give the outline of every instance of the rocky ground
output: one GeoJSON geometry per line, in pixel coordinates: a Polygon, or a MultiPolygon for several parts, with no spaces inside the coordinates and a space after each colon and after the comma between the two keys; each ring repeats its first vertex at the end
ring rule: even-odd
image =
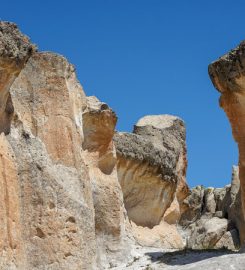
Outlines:
{"type": "Polygon", "coordinates": [[[195,270],[203,269],[208,270],[245,270],[245,253],[234,252],[223,250],[210,250],[196,251],[192,250],[172,251],[162,250],[155,248],[150,248],[136,247],[134,253],[133,260],[126,265],[117,266],[115,267],[111,266],[111,269],[117,270],[121,270],[125,269],[130,270],[195,270]]]}

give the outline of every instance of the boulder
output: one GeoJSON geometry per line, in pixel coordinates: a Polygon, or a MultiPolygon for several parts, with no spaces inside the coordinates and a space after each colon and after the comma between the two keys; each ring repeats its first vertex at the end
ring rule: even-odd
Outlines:
{"type": "MultiPolygon", "coordinates": [[[[184,199],[188,194],[188,187],[185,180],[185,176],[187,163],[186,158],[185,129],[183,121],[178,117],[167,115],[156,115],[154,116],[146,116],[140,119],[134,127],[133,133],[127,133],[119,132],[115,134],[114,138],[117,154],[117,165],[118,177],[123,193],[125,207],[129,218],[137,226],[152,228],[159,225],[163,221],[169,224],[176,224],[180,218],[182,209],[181,206],[184,199]]],[[[176,247],[183,246],[182,241],[180,246],[179,243],[176,247]]],[[[176,235],[180,236],[176,229],[176,235]]]]}
{"type": "Polygon", "coordinates": [[[225,232],[224,234],[218,241],[213,248],[220,249],[236,250],[240,247],[240,243],[238,231],[236,229],[232,229],[232,230],[225,232]]]}
{"type": "Polygon", "coordinates": [[[226,232],[228,228],[228,221],[227,219],[214,217],[212,218],[202,217],[202,218],[198,220],[195,224],[192,224],[191,233],[190,231],[190,236],[187,241],[187,247],[193,249],[209,249],[214,247],[219,240],[223,237],[226,232]]]}

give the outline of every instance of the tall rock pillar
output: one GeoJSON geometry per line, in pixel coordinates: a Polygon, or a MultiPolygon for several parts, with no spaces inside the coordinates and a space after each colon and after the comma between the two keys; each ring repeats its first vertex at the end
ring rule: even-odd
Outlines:
{"type": "MultiPolygon", "coordinates": [[[[209,65],[209,75],[215,87],[221,93],[220,100],[220,106],[224,109],[231,124],[233,136],[235,140],[238,144],[239,152],[239,174],[241,190],[241,197],[243,217],[243,222],[245,215],[245,40],[239,46],[209,65]]],[[[245,244],[245,227],[243,232],[242,230],[240,233],[241,240],[243,245],[245,244]]]]}

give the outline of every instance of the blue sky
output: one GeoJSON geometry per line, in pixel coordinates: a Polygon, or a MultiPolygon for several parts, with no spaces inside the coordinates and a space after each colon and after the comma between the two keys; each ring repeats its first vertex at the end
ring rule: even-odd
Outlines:
{"type": "Polygon", "coordinates": [[[2,20],[16,21],[22,31],[31,37],[32,41],[38,45],[39,49],[57,52],[67,57],[77,67],[77,75],[83,86],[87,95],[95,95],[100,99],[108,103],[116,112],[118,116],[117,130],[131,131],[134,124],[140,117],[149,114],[170,114],[177,115],[185,120],[187,131],[188,163],[187,179],[190,186],[200,185],[220,187],[230,182],[232,165],[237,163],[238,156],[237,147],[233,140],[229,123],[224,113],[219,107],[218,102],[219,94],[213,87],[207,73],[207,65],[234,47],[245,38],[245,1],[209,0],[202,1],[192,0],[101,0],[41,1],[14,0],[2,2],[0,16],[2,20]]]}

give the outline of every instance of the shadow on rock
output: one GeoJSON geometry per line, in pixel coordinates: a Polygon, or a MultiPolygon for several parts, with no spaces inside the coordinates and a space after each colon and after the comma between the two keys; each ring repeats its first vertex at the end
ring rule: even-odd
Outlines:
{"type": "Polygon", "coordinates": [[[163,253],[165,252],[153,252],[145,253],[145,255],[150,257],[151,261],[157,263],[163,263],[165,264],[174,266],[175,265],[185,265],[193,263],[211,258],[229,254],[240,254],[237,252],[235,252],[224,249],[219,249],[221,250],[185,250],[169,252],[163,253]]]}

